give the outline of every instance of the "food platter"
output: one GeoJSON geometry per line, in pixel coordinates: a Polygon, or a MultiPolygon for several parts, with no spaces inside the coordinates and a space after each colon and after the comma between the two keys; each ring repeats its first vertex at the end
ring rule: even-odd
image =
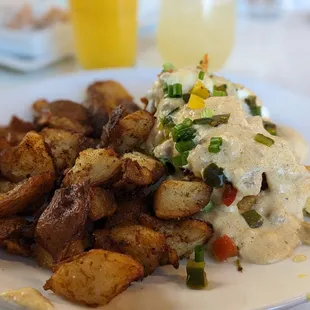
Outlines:
{"type": "MultiPolygon", "coordinates": [[[[186,273],[184,263],[176,271],[170,266],[159,268],[153,276],[132,285],[128,290],[117,297],[102,309],[136,309],[193,309],[261,309],[298,304],[306,300],[306,295],[310,290],[310,260],[300,263],[295,263],[290,258],[277,264],[264,266],[247,264],[243,263],[244,273],[237,272],[234,262],[223,264],[216,263],[211,259],[207,259],[207,273],[210,284],[208,289],[201,291],[189,290],[185,284],[185,277],[186,273]]],[[[119,69],[94,72],[83,72],[71,75],[59,76],[52,79],[21,87],[1,94],[0,121],[4,125],[12,114],[31,119],[30,105],[35,99],[44,98],[50,100],[62,98],[78,101],[83,100],[85,87],[93,81],[101,79],[112,79],[120,82],[137,98],[142,97],[151,85],[159,70],[145,69],[119,69]]],[[[275,122],[291,126],[301,132],[310,145],[310,136],[308,120],[309,108],[309,100],[303,96],[280,89],[275,86],[257,82],[246,78],[229,76],[232,80],[245,84],[260,96],[275,122]]],[[[70,303],[57,297],[52,292],[45,292],[42,287],[49,276],[50,272],[37,267],[35,262],[18,257],[10,256],[1,252],[0,269],[1,276],[0,291],[30,286],[38,289],[55,304],[56,309],[83,309],[83,307],[70,303]]],[[[303,254],[310,258],[310,248],[304,247],[299,247],[294,254],[303,254]]],[[[306,163],[310,163],[309,157],[306,163]]]]}

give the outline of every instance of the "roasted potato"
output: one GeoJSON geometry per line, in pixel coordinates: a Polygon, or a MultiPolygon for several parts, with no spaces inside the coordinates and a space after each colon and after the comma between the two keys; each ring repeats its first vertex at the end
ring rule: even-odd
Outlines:
{"type": "Polygon", "coordinates": [[[108,181],[118,174],[121,168],[121,162],[114,151],[110,149],[88,149],[81,152],[76,160],[75,164],[67,173],[63,181],[63,185],[64,187],[68,186],[72,184],[79,184],[83,183],[88,182],[90,186],[100,185],[108,181]]]}
{"type": "Polygon", "coordinates": [[[306,245],[310,245],[310,223],[304,222],[302,222],[299,231],[299,236],[302,243],[306,245]]]}
{"type": "Polygon", "coordinates": [[[0,127],[0,136],[1,140],[0,147],[1,150],[10,147],[10,146],[14,146],[21,142],[21,141],[27,132],[35,130],[35,128],[33,124],[25,121],[13,115],[10,122],[8,126],[4,127],[0,127]]]}
{"type": "Polygon", "coordinates": [[[53,186],[54,176],[49,173],[42,173],[44,174],[34,176],[17,183],[13,189],[6,193],[0,193],[0,218],[11,216],[23,211],[28,205],[38,199],[38,198],[51,190],[53,186]]]}
{"type": "Polygon", "coordinates": [[[165,180],[159,187],[155,194],[154,199],[154,210],[157,217],[164,219],[177,219],[187,217],[193,215],[198,212],[204,207],[208,204],[212,190],[209,186],[202,182],[191,182],[172,180],[165,180]]]}
{"type": "Polygon", "coordinates": [[[6,193],[13,189],[16,185],[17,184],[13,182],[8,180],[8,179],[1,177],[0,178],[0,193],[6,193]]]}
{"type": "Polygon", "coordinates": [[[8,253],[15,255],[24,256],[26,257],[31,256],[30,244],[29,244],[26,242],[21,238],[17,239],[8,239],[3,242],[3,246],[8,253]]]}
{"type": "Polygon", "coordinates": [[[153,273],[153,272],[158,266],[170,264],[177,268],[178,266],[178,257],[175,251],[168,246],[167,247],[166,239],[164,235],[146,227],[139,225],[127,226],[117,227],[111,230],[111,239],[115,242],[121,253],[129,255],[141,263],[144,267],[145,277],[153,273]]]}
{"type": "Polygon", "coordinates": [[[118,253],[97,249],[82,254],[62,263],[54,268],[54,273],[44,286],[44,290],[51,290],[55,293],[73,301],[78,302],[92,306],[104,305],[110,302],[116,296],[127,288],[131,282],[142,278],[144,273],[142,265],[131,257],[118,253]]]}
{"type": "Polygon", "coordinates": [[[92,237],[92,247],[96,249],[103,249],[108,251],[117,252],[121,252],[117,244],[111,237],[111,231],[108,229],[98,229],[94,231],[92,237]]]}
{"type": "Polygon", "coordinates": [[[117,207],[114,197],[112,193],[102,188],[98,187],[93,187],[89,189],[88,195],[88,199],[90,206],[88,217],[93,221],[96,221],[104,217],[112,216],[115,212],[117,207]]]}
{"type": "Polygon", "coordinates": [[[136,198],[131,198],[125,199],[121,201],[118,201],[117,206],[116,212],[111,216],[107,218],[106,225],[105,227],[108,229],[113,228],[117,226],[126,226],[131,225],[138,224],[138,218],[141,211],[145,205],[145,200],[142,198],[136,198]]]}
{"type": "Polygon", "coordinates": [[[139,147],[147,138],[154,124],[154,116],[149,113],[150,112],[140,110],[126,116],[120,120],[118,124],[114,127],[109,136],[109,140],[110,146],[118,152],[123,153],[131,151],[139,147]]]}
{"type": "Polygon", "coordinates": [[[54,264],[53,258],[52,257],[43,247],[36,243],[37,244],[32,245],[31,249],[32,255],[37,263],[38,263],[38,265],[44,268],[51,269],[54,264]]]}
{"type": "Polygon", "coordinates": [[[94,141],[88,138],[81,134],[76,133],[60,129],[44,128],[40,134],[43,136],[45,143],[49,146],[55,165],[56,171],[60,174],[66,169],[70,168],[74,165],[75,161],[79,154],[79,152],[92,146],[94,146],[94,141]]]}
{"type": "Polygon", "coordinates": [[[147,214],[141,213],[139,217],[139,222],[144,226],[148,227],[165,235],[166,237],[167,243],[171,248],[175,250],[180,259],[184,257],[189,257],[194,250],[196,245],[201,245],[207,243],[213,234],[213,229],[211,224],[198,220],[191,219],[175,220],[161,220],[157,218],[147,214]]]}
{"type": "Polygon", "coordinates": [[[117,182],[113,186],[117,188],[124,188],[128,190],[131,190],[138,186],[144,186],[149,185],[158,181],[165,173],[165,169],[163,165],[158,161],[148,156],[138,152],[133,152],[124,154],[121,159],[122,163],[122,178],[117,182]]]}
{"type": "Polygon", "coordinates": [[[241,213],[245,212],[251,209],[254,204],[256,203],[257,197],[255,196],[245,196],[242,200],[237,203],[238,208],[241,213]]]}
{"type": "Polygon", "coordinates": [[[18,182],[24,180],[30,176],[34,176],[39,175],[43,173],[47,173],[54,174],[54,168],[53,161],[47,150],[42,136],[35,132],[30,132],[26,134],[26,135],[18,146],[8,149],[4,150],[0,155],[0,167],[2,174],[10,180],[14,182],[18,182]]]}
{"type": "Polygon", "coordinates": [[[112,110],[116,108],[117,106],[122,105],[126,114],[128,114],[139,110],[139,107],[133,102],[133,98],[123,86],[119,83],[115,81],[107,80],[105,81],[99,81],[95,82],[88,87],[87,92],[86,104],[89,109],[93,115],[103,114],[111,115],[112,110]]]}
{"type": "Polygon", "coordinates": [[[69,187],[56,190],[54,195],[50,203],[38,220],[35,232],[35,240],[40,245],[51,255],[55,263],[57,263],[64,259],[70,245],[73,241],[83,239],[85,232],[85,225],[89,211],[88,194],[88,188],[82,185],[73,185],[69,187]]]}
{"type": "Polygon", "coordinates": [[[18,234],[19,234],[22,228],[28,224],[27,220],[21,217],[14,217],[10,218],[0,219],[0,246],[3,246],[3,242],[8,239],[13,235],[17,233],[18,234]]]}

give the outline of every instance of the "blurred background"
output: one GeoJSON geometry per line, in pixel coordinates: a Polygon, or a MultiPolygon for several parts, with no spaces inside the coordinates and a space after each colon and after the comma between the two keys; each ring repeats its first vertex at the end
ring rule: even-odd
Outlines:
{"type": "Polygon", "coordinates": [[[205,52],[209,52],[211,69],[224,73],[246,76],[265,81],[304,94],[310,95],[310,74],[308,60],[310,53],[310,0],[94,0],[90,1],[80,0],[0,0],[0,90],[10,88],[22,83],[35,81],[61,73],[78,71],[84,69],[130,66],[149,67],[160,67],[164,61],[172,61],[176,66],[196,64],[205,52]]]}

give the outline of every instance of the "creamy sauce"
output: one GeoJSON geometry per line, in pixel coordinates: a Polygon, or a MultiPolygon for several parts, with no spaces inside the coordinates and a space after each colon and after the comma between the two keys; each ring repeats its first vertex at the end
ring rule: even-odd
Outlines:
{"type": "Polygon", "coordinates": [[[36,289],[27,287],[28,288],[23,288],[18,290],[14,290],[2,293],[0,296],[2,298],[9,302],[13,302],[25,308],[25,309],[34,310],[51,310],[55,309],[51,302],[46,298],[37,290],[36,289]]]}
{"type": "MultiPolygon", "coordinates": [[[[206,125],[193,125],[197,132],[195,139],[196,147],[190,151],[186,168],[190,169],[196,176],[201,178],[203,170],[211,163],[215,163],[224,169],[225,176],[239,192],[233,204],[229,207],[223,206],[221,200],[222,190],[215,190],[212,195],[211,200],[217,207],[209,213],[201,213],[195,216],[209,221],[213,224],[215,231],[215,237],[225,234],[233,238],[239,248],[241,257],[251,262],[259,264],[273,263],[289,257],[294,249],[301,243],[299,235],[300,223],[303,218],[302,210],[310,193],[310,176],[305,167],[299,164],[307,149],[306,144],[294,130],[279,126],[279,136],[272,136],[264,129],[261,117],[257,116],[251,117],[244,100],[253,93],[240,85],[229,82],[225,79],[205,74],[203,82],[212,94],[213,85],[228,84],[227,91],[229,96],[221,97],[211,97],[205,100],[205,107],[213,110],[214,115],[230,113],[229,123],[214,127],[206,125]],[[237,205],[244,197],[249,195],[258,197],[253,207],[264,219],[264,224],[259,228],[251,229],[239,211],[237,205]],[[223,141],[220,152],[215,154],[207,152],[211,137],[222,137],[223,141]],[[254,136],[259,133],[273,139],[275,143],[269,147],[255,141],[254,136]],[[267,176],[269,190],[261,191],[263,173],[267,176]]],[[[149,93],[150,101],[155,105],[157,121],[146,143],[145,147],[157,157],[170,159],[179,154],[171,137],[160,124],[160,119],[166,116],[175,108],[180,107],[171,116],[175,124],[179,124],[186,118],[196,119],[201,117],[202,110],[192,110],[184,103],[183,99],[165,98],[162,88],[165,83],[169,85],[176,83],[182,83],[183,93],[188,93],[192,88],[198,79],[199,70],[186,68],[172,73],[165,73],[161,75],[149,93]]],[[[258,99],[257,104],[262,104],[258,99]]]]}

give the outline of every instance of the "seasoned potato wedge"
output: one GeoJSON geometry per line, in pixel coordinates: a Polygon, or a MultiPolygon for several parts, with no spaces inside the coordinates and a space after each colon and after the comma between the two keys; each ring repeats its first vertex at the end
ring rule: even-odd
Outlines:
{"type": "Polygon", "coordinates": [[[146,227],[139,225],[132,225],[130,226],[117,227],[111,230],[111,238],[117,245],[121,253],[129,255],[141,263],[144,267],[145,276],[150,275],[158,266],[163,265],[171,264],[177,268],[178,266],[178,257],[175,251],[167,246],[166,239],[164,235],[146,227]]]}
{"type": "Polygon", "coordinates": [[[28,221],[25,219],[21,217],[14,217],[10,218],[0,219],[0,246],[2,246],[4,241],[14,234],[19,233],[23,227],[27,225],[28,221]]]}
{"type": "Polygon", "coordinates": [[[55,293],[73,301],[78,302],[92,306],[103,305],[107,304],[116,296],[128,287],[130,283],[143,277],[143,268],[141,264],[129,256],[118,253],[98,249],[87,252],[75,257],[70,260],[55,267],[54,273],[51,278],[47,281],[44,287],[45,290],[51,290],[55,293]]]}
{"type": "Polygon", "coordinates": [[[88,199],[90,206],[88,217],[93,221],[96,221],[104,217],[112,216],[115,212],[117,207],[114,197],[112,193],[102,188],[98,187],[93,187],[89,189],[88,195],[88,199]]]}
{"type": "Polygon", "coordinates": [[[16,184],[16,185],[13,189],[6,193],[0,193],[0,218],[6,217],[17,214],[22,211],[31,203],[35,201],[39,196],[43,195],[51,190],[53,186],[54,176],[49,173],[43,173],[43,174],[31,177],[20,182],[16,184]]]}
{"type": "Polygon", "coordinates": [[[212,190],[209,186],[202,182],[191,182],[171,180],[165,180],[160,186],[156,192],[154,198],[154,210],[157,217],[164,219],[176,219],[190,216],[200,211],[204,207],[208,204],[212,190]]]}
{"type": "Polygon", "coordinates": [[[240,212],[244,212],[250,210],[255,203],[256,203],[257,197],[255,196],[246,196],[240,201],[239,201],[237,205],[240,212]]]}
{"type": "Polygon", "coordinates": [[[158,161],[148,156],[138,152],[133,152],[124,154],[121,159],[122,163],[122,178],[112,186],[119,188],[124,188],[130,190],[134,189],[137,186],[144,186],[149,185],[158,181],[165,173],[165,169],[163,165],[158,161]]]}
{"type": "Polygon", "coordinates": [[[180,259],[184,257],[189,257],[194,250],[195,246],[205,244],[211,238],[213,234],[213,230],[212,226],[208,223],[198,220],[191,219],[175,220],[161,220],[157,218],[147,214],[141,213],[139,217],[139,222],[144,226],[148,227],[165,235],[166,237],[167,243],[170,247],[176,251],[180,259]]]}
{"type": "Polygon", "coordinates": [[[89,185],[92,186],[103,184],[111,179],[120,171],[121,167],[121,162],[114,151],[110,149],[88,149],[81,152],[76,160],[75,164],[67,173],[63,181],[63,186],[68,186],[72,184],[79,184],[89,182],[89,185]]]}
{"type": "Polygon", "coordinates": [[[150,112],[140,110],[126,116],[119,121],[110,134],[109,140],[111,147],[118,152],[123,153],[131,151],[140,146],[142,142],[146,140],[154,124],[154,116],[149,113],[150,112]]]}
{"type": "Polygon", "coordinates": [[[111,235],[111,231],[108,229],[99,229],[95,230],[92,236],[92,247],[96,249],[103,249],[108,251],[117,252],[121,252],[116,242],[112,240],[111,235]]]}
{"type": "Polygon", "coordinates": [[[40,245],[50,254],[56,264],[65,258],[68,249],[73,241],[83,239],[85,232],[85,225],[89,211],[88,194],[88,190],[85,186],[79,185],[73,185],[69,187],[56,190],[52,200],[38,220],[35,232],[35,240],[40,245]]]}
{"type": "Polygon", "coordinates": [[[38,263],[38,265],[44,268],[51,269],[54,264],[54,261],[52,257],[43,247],[36,243],[37,244],[32,245],[31,249],[32,253],[32,255],[37,263],[38,263]]]}
{"type": "Polygon", "coordinates": [[[138,224],[138,218],[141,211],[145,205],[145,203],[144,199],[138,198],[132,198],[130,199],[125,199],[117,203],[117,208],[115,213],[111,216],[107,218],[106,225],[105,227],[108,229],[113,228],[117,226],[126,226],[131,225],[138,224]]]}
{"type": "Polygon", "coordinates": [[[52,156],[54,160],[56,171],[57,169],[58,174],[62,173],[66,169],[71,168],[74,164],[79,152],[92,146],[94,146],[94,141],[85,137],[81,134],[75,133],[60,129],[44,128],[40,134],[43,136],[45,143],[49,146],[52,156]]]}
{"type": "Polygon", "coordinates": [[[99,81],[95,82],[88,87],[87,91],[87,95],[86,104],[93,115],[107,113],[110,117],[111,111],[117,107],[117,106],[122,105],[126,114],[131,113],[136,111],[140,108],[132,101],[133,98],[123,86],[119,83],[115,81],[107,80],[105,81],[99,81]]]}
{"type": "Polygon", "coordinates": [[[8,239],[3,242],[3,246],[8,253],[15,255],[23,256],[27,257],[32,255],[31,254],[30,245],[27,243],[22,239],[8,239]]]}
{"type": "Polygon", "coordinates": [[[3,151],[0,155],[0,167],[2,174],[10,180],[16,182],[21,181],[25,179],[30,176],[35,176],[44,173],[54,173],[53,161],[51,157],[48,153],[43,140],[42,136],[35,132],[28,132],[19,145],[13,148],[7,149],[3,151]]]}

